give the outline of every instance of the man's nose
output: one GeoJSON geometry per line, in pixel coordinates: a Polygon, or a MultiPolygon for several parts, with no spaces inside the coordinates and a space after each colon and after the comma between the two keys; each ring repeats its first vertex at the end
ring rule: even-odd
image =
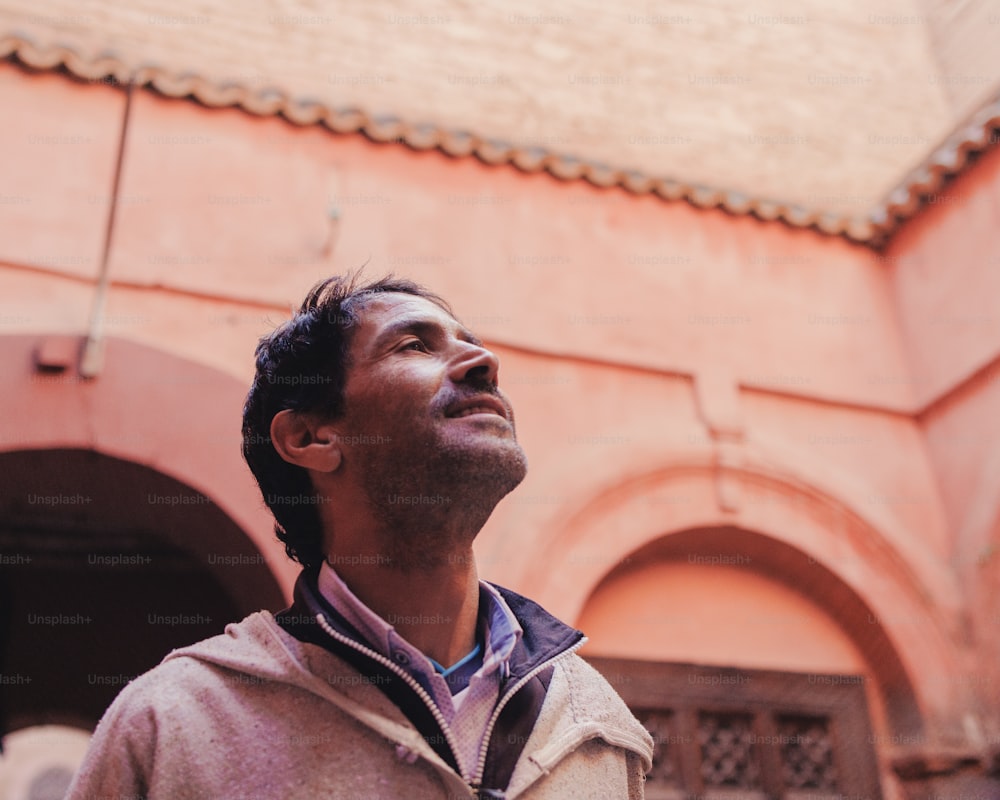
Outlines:
{"type": "Polygon", "coordinates": [[[494,386],[498,384],[499,359],[493,352],[479,345],[465,342],[461,344],[461,349],[456,355],[451,365],[450,376],[454,382],[484,381],[494,386]]]}

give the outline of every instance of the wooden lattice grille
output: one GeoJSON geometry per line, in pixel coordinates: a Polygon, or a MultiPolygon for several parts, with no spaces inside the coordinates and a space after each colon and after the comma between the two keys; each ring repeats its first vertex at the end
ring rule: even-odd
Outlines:
{"type": "Polygon", "coordinates": [[[834,745],[829,728],[829,720],[822,717],[784,716],[778,718],[779,743],[781,751],[782,779],[786,787],[792,789],[814,789],[832,792],[838,792],[837,771],[834,762],[834,745]]]}
{"type": "Polygon", "coordinates": [[[733,787],[743,789],[755,789],[759,787],[760,770],[755,751],[753,725],[753,716],[749,714],[725,714],[704,712],[699,715],[698,738],[701,760],[700,773],[706,787],[733,787]]]}
{"type": "Polygon", "coordinates": [[[849,796],[855,800],[881,800],[881,790],[862,676],[828,676],[609,659],[592,659],[593,665],[606,675],[650,732],[654,741],[653,767],[647,776],[646,800],[828,800],[849,796]]]}

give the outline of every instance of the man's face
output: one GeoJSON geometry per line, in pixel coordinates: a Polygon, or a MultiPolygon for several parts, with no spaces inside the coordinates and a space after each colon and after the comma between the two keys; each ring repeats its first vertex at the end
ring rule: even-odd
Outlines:
{"type": "Polygon", "coordinates": [[[354,470],[374,506],[396,506],[400,512],[432,504],[464,506],[488,504],[487,516],[497,501],[519,484],[526,472],[526,458],[516,439],[512,406],[497,386],[498,360],[482,343],[443,309],[422,297],[390,292],[367,299],[357,313],[361,323],[354,329],[344,394],[344,415],[335,423],[343,446],[345,468],[354,470]]]}

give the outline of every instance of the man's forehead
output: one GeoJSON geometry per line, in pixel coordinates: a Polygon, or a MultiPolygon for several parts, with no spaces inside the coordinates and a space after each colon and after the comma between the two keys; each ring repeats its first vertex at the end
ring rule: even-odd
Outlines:
{"type": "Polygon", "coordinates": [[[381,323],[391,323],[407,317],[422,317],[437,318],[448,325],[459,324],[453,315],[436,303],[418,295],[395,292],[385,292],[364,297],[356,310],[359,323],[377,327],[381,323]]]}
{"type": "Polygon", "coordinates": [[[431,300],[420,296],[403,293],[387,292],[367,297],[356,311],[359,324],[358,336],[363,339],[373,339],[378,337],[380,333],[404,327],[408,324],[435,323],[447,329],[454,329],[465,338],[477,338],[447,310],[431,300]]]}

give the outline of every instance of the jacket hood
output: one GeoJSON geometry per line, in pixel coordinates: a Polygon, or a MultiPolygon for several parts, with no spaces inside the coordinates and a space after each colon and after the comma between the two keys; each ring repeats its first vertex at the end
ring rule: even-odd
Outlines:
{"type": "Polygon", "coordinates": [[[173,651],[164,658],[164,662],[179,658],[189,657],[258,679],[299,685],[310,676],[300,661],[300,654],[289,650],[287,642],[283,642],[273,615],[266,611],[252,614],[239,623],[232,623],[226,626],[224,633],[173,651]]]}

